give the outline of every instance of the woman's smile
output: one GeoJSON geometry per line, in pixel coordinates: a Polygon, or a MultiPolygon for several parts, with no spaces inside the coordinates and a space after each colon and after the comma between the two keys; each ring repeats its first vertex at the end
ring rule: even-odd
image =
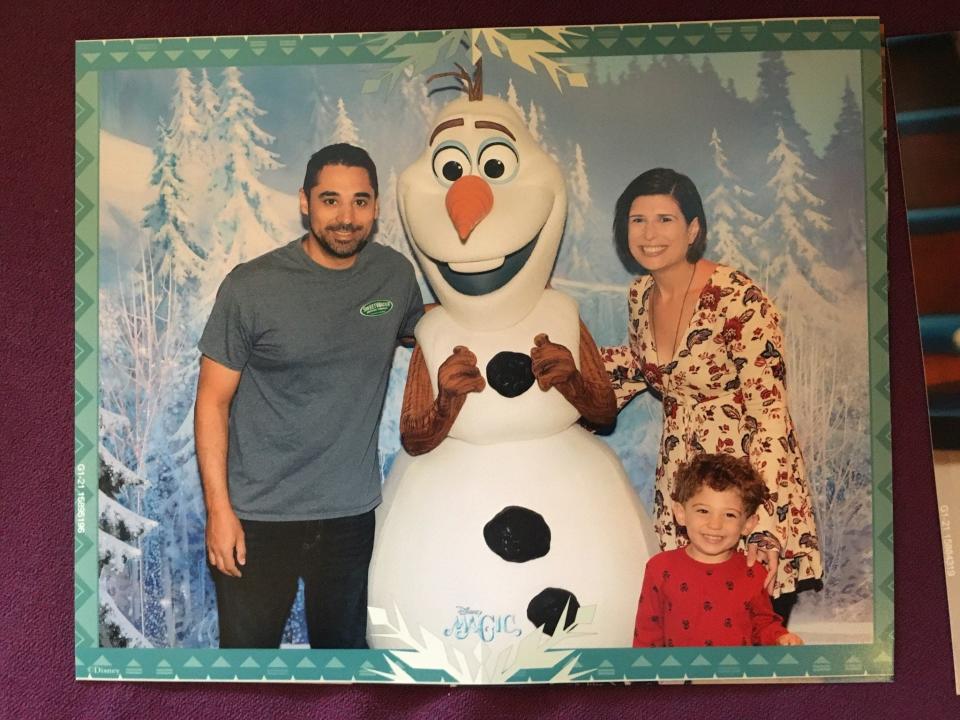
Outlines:
{"type": "Polygon", "coordinates": [[[646,270],[653,272],[674,266],[678,263],[686,263],[687,249],[696,237],[699,229],[698,221],[687,222],[676,200],[671,195],[643,195],[635,198],[629,209],[627,226],[628,246],[632,255],[646,270]]]}

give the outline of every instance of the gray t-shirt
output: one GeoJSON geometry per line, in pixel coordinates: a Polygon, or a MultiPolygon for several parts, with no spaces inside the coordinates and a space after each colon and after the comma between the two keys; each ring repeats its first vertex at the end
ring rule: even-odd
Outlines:
{"type": "Polygon", "coordinates": [[[332,271],[312,261],[297,240],[233,269],[224,280],[199,343],[201,353],[242,375],[229,413],[228,481],[231,504],[239,517],[250,520],[287,521],[323,519],[362,514],[379,504],[381,482],[377,447],[379,423],[397,338],[410,336],[423,311],[421,294],[411,264],[398,252],[373,242],[364,247],[352,268],[332,271]]]}

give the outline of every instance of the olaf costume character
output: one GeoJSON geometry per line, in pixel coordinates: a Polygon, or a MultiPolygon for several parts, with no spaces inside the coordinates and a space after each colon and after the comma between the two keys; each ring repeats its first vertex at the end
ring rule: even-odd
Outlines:
{"type": "MultiPolygon", "coordinates": [[[[630,647],[644,565],[656,547],[650,523],[615,453],[577,423],[579,416],[596,425],[612,424],[616,413],[614,398],[596,347],[571,297],[546,287],[558,250],[566,214],[566,190],[561,169],[537,144],[518,115],[503,101],[491,98],[463,98],[446,105],[436,118],[425,153],[401,174],[398,185],[399,213],[423,270],[442,305],[420,319],[399,423],[404,448],[385,483],[371,568],[369,606],[397,612],[411,631],[423,630],[460,649],[504,647],[540,627],[552,636],[562,618],[569,629],[584,607],[572,647],[630,647]]],[[[370,647],[390,645],[370,626],[370,647]]]]}

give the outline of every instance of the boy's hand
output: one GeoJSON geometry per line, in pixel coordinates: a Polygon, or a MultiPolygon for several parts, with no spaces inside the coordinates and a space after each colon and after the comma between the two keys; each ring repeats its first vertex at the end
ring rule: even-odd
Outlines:
{"type": "Polygon", "coordinates": [[[779,637],[776,641],[777,645],[786,646],[804,645],[803,640],[798,635],[788,632],[779,637]]]}

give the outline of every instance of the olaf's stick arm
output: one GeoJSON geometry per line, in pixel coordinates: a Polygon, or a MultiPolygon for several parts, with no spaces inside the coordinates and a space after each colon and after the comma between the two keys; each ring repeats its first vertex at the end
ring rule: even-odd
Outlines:
{"type": "Polygon", "coordinates": [[[465,402],[468,393],[481,391],[486,385],[478,369],[476,356],[464,346],[455,347],[452,353],[441,365],[438,371],[439,394],[434,398],[427,365],[419,346],[412,353],[405,389],[400,419],[401,444],[408,453],[415,456],[426,453],[437,447],[448,434],[465,402]]]}
{"type": "Polygon", "coordinates": [[[598,349],[585,324],[580,320],[579,340],[580,370],[577,369],[569,349],[562,345],[552,343],[544,333],[535,338],[535,347],[530,351],[533,362],[533,372],[542,391],[554,387],[576,408],[587,422],[598,427],[610,426],[614,421],[617,413],[615,396],[598,349]]]}

